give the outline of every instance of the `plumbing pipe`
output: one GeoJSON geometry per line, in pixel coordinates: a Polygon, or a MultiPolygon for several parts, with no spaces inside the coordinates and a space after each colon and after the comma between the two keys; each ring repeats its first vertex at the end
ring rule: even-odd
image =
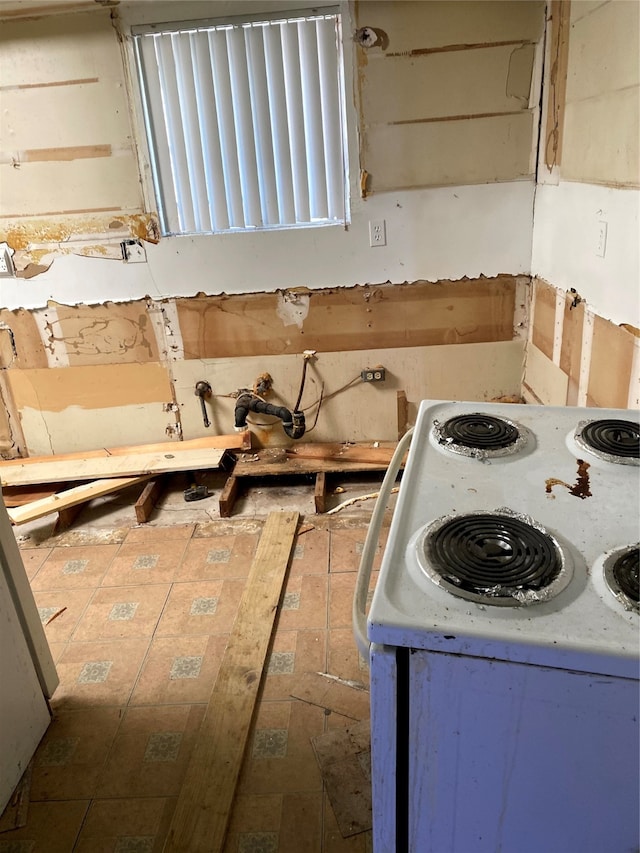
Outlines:
{"type": "Polygon", "coordinates": [[[291,439],[300,439],[304,434],[306,426],[304,413],[300,411],[292,412],[285,407],[273,405],[262,400],[246,390],[237,397],[235,409],[235,431],[241,431],[247,428],[247,415],[251,412],[263,413],[277,417],[281,420],[285,432],[291,439]]]}

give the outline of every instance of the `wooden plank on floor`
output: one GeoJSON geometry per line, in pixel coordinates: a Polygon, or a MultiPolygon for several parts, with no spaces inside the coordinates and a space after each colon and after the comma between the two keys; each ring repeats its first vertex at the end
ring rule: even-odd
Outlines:
{"type": "Polygon", "coordinates": [[[111,456],[100,458],[87,457],[71,461],[56,458],[36,465],[28,465],[20,461],[5,462],[0,464],[0,478],[2,485],[23,485],[74,480],[88,480],[118,477],[129,477],[188,470],[192,471],[218,468],[226,450],[204,448],[179,452],[157,453],[146,453],[138,452],[123,456],[111,456]]]}
{"type": "Polygon", "coordinates": [[[82,510],[85,502],[81,502],[58,510],[58,517],[53,532],[56,533],[63,531],[70,527],[82,510]]]}
{"type": "Polygon", "coordinates": [[[14,525],[22,524],[45,516],[51,513],[60,512],[93,499],[125,488],[130,485],[145,481],[148,477],[135,477],[131,478],[116,478],[96,481],[65,490],[22,506],[8,509],[7,511],[11,521],[14,525]]]}
{"type": "MultiPolygon", "coordinates": [[[[179,453],[191,450],[206,449],[236,450],[246,452],[251,449],[251,433],[249,430],[231,435],[216,435],[182,441],[162,442],[140,445],[132,445],[72,452],[47,456],[35,456],[11,460],[9,462],[19,462],[24,465],[32,465],[55,460],[71,462],[91,458],[102,458],[114,456],[125,456],[137,453],[179,453]]],[[[5,464],[0,462],[0,468],[5,464]]]]}
{"type": "Polygon", "coordinates": [[[163,486],[162,478],[157,478],[148,482],[145,486],[140,496],[134,506],[137,523],[145,523],[149,518],[161,493],[163,486]]]}
{"type": "Polygon", "coordinates": [[[259,687],[299,519],[298,512],[274,512],[266,520],[235,621],[178,800],[163,853],[220,853],[223,848],[233,801],[257,698],[259,687]]]}
{"type": "Polygon", "coordinates": [[[221,518],[230,518],[239,490],[239,480],[234,474],[228,477],[219,499],[219,510],[221,518]]]}
{"type": "Polygon", "coordinates": [[[314,497],[316,513],[324,513],[326,509],[326,472],[319,472],[316,477],[314,497]]]}

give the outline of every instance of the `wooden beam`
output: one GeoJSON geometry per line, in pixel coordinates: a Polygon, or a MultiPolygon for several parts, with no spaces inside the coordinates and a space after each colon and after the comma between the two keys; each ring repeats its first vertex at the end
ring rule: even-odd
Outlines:
{"type": "Polygon", "coordinates": [[[397,392],[397,414],[398,436],[398,441],[403,437],[407,430],[408,422],[408,403],[406,393],[403,389],[397,392]]]}
{"type": "MultiPolygon", "coordinates": [[[[114,456],[130,455],[136,453],[179,453],[191,450],[202,449],[221,449],[246,451],[251,449],[251,434],[249,430],[239,434],[209,436],[183,441],[161,442],[142,445],[132,445],[73,452],[46,456],[35,456],[6,461],[26,465],[38,464],[55,460],[69,462],[91,458],[104,458],[114,456]]],[[[4,463],[0,463],[0,471],[4,463]]]]}
{"type": "Polygon", "coordinates": [[[127,456],[111,456],[99,458],[89,457],[68,461],[53,457],[51,461],[42,462],[37,465],[26,465],[21,461],[3,462],[0,466],[0,480],[2,485],[22,485],[79,480],[88,480],[117,477],[131,477],[178,471],[208,469],[218,468],[226,451],[217,449],[204,449],[162,453],[133,453],[127,456]]]}
{"type": "Polygon", "coordinates": [[[228,476],[228,478],[219,499],[219,510],[221,518],[230,518],[239,490],[239,479],[234,475],[228,476]]]}
{"type": "Polygon", "coordinates": [[[233,801],[245,750],[274,623],[290,558],[299,518],[297,512],[279,512],[269,514],[262,533],[235,621],[178,800],[163,853],[220,853],[223,849],[233,801]]]}
{"type": "Polygon", "coordinates": [[[324,513],[326,510],[326,472],[318,472],[316,477],[314,497],[316,513],[324,513]]]}
{"type": "Polygon", "coordinates": [[[57,533],[66,529],[71,526],[84,507],[84,502],[83,502],[58,510],[58,517],[53,532],[57,533]]]}
{"type": "Polygon", "coordinates": [[[148,482],[145,486],[140,496],[136,502],[134,507],[137,523],[143,523],[147,522],[164,486],[162,478],[157,478],[148,482]]]}
{"type": "Polygon", "coordinates": [[[141,482],[149,478],[141,477],[107,479],[81,485],[32,502],[23,506],[11,508],[7,510],[11,522],[16,526],[42,517],[54,512],[60,512],[93,499],[125,488],[130,485],[141,482]]]}

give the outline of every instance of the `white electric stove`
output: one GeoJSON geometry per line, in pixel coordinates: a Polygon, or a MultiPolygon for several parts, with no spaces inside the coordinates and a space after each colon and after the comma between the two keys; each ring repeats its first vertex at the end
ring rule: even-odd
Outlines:
{"type": "Polygon", "coordinates": [[[375,853],[592,853],[636,851],[640,845],[639,642],[638,580],[640,521],[640,418],[632,411],[426,401],[421,404],[366,629],[370,645],[375,853]]]}

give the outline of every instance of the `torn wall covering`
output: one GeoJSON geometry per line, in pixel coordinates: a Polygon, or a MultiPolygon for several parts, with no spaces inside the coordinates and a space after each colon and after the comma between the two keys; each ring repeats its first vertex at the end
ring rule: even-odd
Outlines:
{"type": "MultiPolygon", "coordinates": [[[[273,401],[292,406],[299,389],[303,350],[316,349],[302,400],[313,421],[319,396],[327,397],[310,440],[391,440],[397,436],[397,392],[403,390],[413,402],[430,393],[461,400],[518,393],[526,322],[527,280],[506,276],[494,280],[410,284],[250,295],[197,297],[159,302],[150,300],[75,307],[52,303],[44,310],[0,310],[0,329],[6,387],[19,414],[27,450],[33,454],[162,440],[165,436],[189,438],[207,434],[194,390],[196,381],[209,380],[215,393],[209,405],[213,432],[230,432],[233,424],[234,392],[253,385],[256,376],[267,370],[274,379],[273,401]],[[358,381],[361,369],[381,363],[387,367],[387,381],[377,387],[358,381]],[[283,310],[283,304],[304,306],[304,316],[283,310]],[[350,388],[332,397],[343,385],[350,388]]],[[[287,442],[280,427],[261,423],[253,425],[259,442],[270,444],[287,442]]]]}

